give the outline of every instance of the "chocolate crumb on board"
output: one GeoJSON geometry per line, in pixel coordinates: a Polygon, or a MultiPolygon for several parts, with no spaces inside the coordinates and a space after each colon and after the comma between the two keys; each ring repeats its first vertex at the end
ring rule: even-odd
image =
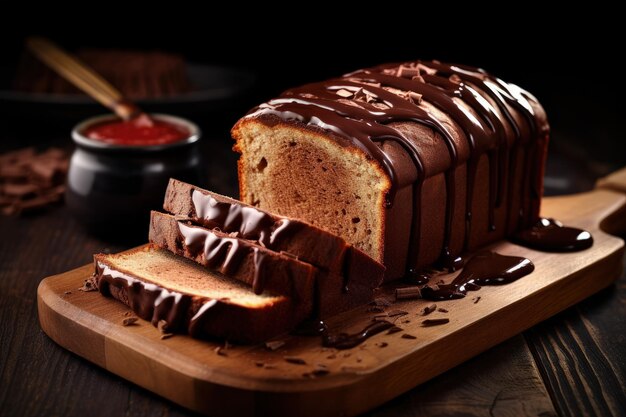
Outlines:
{"type": "Polygon", "coordinates": [[[473,302],[474,304],[478,303],[481,299],[481,296],[478,296],[473,298],[473,302]]]}
{"type": "Polygon", "coordinates": [[[282,347],[286,344],[284,341],[280,340],[274,340],[276,341],[271,341],[265,342],[265,348],[269,350],[273,351],[277,350],[282,347]]]}
{"type": "Polygon", "coordinates": [[[388,307],[392,305],[392,302],[386,298],[382,297],[377,297],[379,298],[375,298],[370,304],[381,307],[388,307]]]}
{"type": "Polygon", "coordinates": [[[356,358],[356,362],[360,363],[363,360],[362,357],[358,356],[356,358]]]}
{"type": "Polygon", "coordinates": [[[224,346],[217,346],[214,350],[215,353],[220,356],[228,356],[227,352],[224,350],[226,350],[224,346]]]}
{"type": "Polygon", "coordinates": [[[66,152],[56,148],[51,148],[39,154],[32,147],[0,154],[0,214],[9,215],[15,215],[25,211],[39,209],[61,200],[65,191],[65,180],[68,164],[66,152]]]}
{"type": "Polygon", "coordinates": [[[420,287],[416,286],[410,286],[412,287],[397,288],[395,291],[396,299],[399,300],[422,299],[422,295],[420,287]]]}
{"type": "Polygon", "coordinates": [[[318,377],[327,375],[331,372],[328,369],[316,368],[311,373],[313,376],[318,377]]]}
{"type": "Polygon", "coordinates": [[[433,326],[441,325],[449,323],[449,319],[447,318],[439,318],[437,319],[427,319],[423,321],[422,322],[422,326],[426,327],[433,326]]]}
{"type": "Polygon", "coordinates": [[[400,310],[393,310],[389,312],[388,312],[387,316],[390,317],[397,317],[406,315],[410,314],[406,311],[400,310]]]}
{"type": "Polygon", "coordinates": [[[444,313],[448,313],[450,311],[444,308],[438,308],[437,311],[444,313]]]}
{"type": "Polygon", "coordinates": [[[88,279],[85,279],[82,287],[81,287],[77,289],[83,292],[89,292],[96,291],[98,290],[96,285],[92,278],[88,279]]]}
{"type": "Polygon", "coordinates": [[[303,359],[298,357],[292,356],[284,356],[284,360],[289,363],[300,365],[305,365],[306,363],[307,362],[303,359]]]}
{"type": "Polygon", "coordinates": [[[388,346],[388,343],[386,342],[379,342],[381,343],[377,343],[376,345],[381,348],[384,348],[388,346]]]}
{"type": "Polygon", "coordinates": [[[255,364],[255,366],[260,367],[264,367],[265,365],[265,363],[261,361],[256,361],[255,364]]]}
{"type": "Polygon", "coordinates": [[[402,322],[403,324],[407,324],[411,322],[411,320],[407,319],[408,320],[403,320],[402,322]]]}
{"type": "Polygon", "coordinates": [[[434,303],[431,304],[422,309],[421,314],[423,316],[425,316],[435,311],[437,307],[438,306],[434,303]]]}
{"type": "Polygon", "coordinates": [[[159,320],[157,324],[157,329],[162,333],[168,333],[168,322],[165,320],[159,320]]]}
{"type": "Polygon", "coordinates": [[[122,325],[124,326],[128,326],[133,325],[137,322],[138,318],[136,317],[127,317],[122,320],[122,325]]]}
{"type": "Polygon", "coordinates": [[[401,337],[401,338],[408,339],[417,339],[417,337],[410,334],[404,333],[401,337]]]}
{"type": "Polygon", "coordinates": [[[392,334],[403,331],[403,329],[397,326],[394,326],[388,329],[387,334],[392,334]]]}

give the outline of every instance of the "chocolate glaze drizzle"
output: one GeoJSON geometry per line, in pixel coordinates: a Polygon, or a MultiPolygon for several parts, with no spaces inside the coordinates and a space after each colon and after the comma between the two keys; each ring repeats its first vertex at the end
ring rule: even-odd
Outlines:
{"type": "Polygon", "coordinates": [[[571,252],[578,251],[590,248],[593,244],[593,236],[588,232],[581,229],[570,227],[566,227],[554,219],[548,218],[541,218],[535,225],[528,229],[522,230],[511,237],[512,242],[531,248],[549,252],[571,252]]]}
{"type": "Polygon", "coordinates": [[[155,327],[161,319],[167,321],[167,331],[186,331],[193,337],[198,337],[204,322],[219,302],[218,300],[210,300],[201,305],[194,315],[190,319],[188,316],[189,308],[193,302],[193,296],[165,289],[155,284],[143,282],[119,271],[113,270],[106,265],[98,262],[96,266],[96,274],[98,278],[98,289],[104,296],[110,296],[112,288],[123,288],[127,290],[129,307],[141,318],[151,322],[155,327]]]}
{"type": "Polygon", "coordinates": [[[470,258],[459,275],[449,284],[444,284],[433,286],[428,286],[422,289],[422,294],[423,298],[436,301],[463,298],[470,291],[478,290],[483,285],[502,285],[516,280],[534,271],[534,264],[528,259],[521,257],[503,255],[489,251],[482,251],[470,258]]]}
{"type": "Polygon", "coordinates": [[[193,258],[203,257],[203,264],[210,269],[216,270],[225,275],[230,276],[240,268],[243,258],[252,252],[254,265],[252,288],[255,294],[260,294],[265,290],[267,282],[267,277],[265,263],[266,255],[260,251],[258,247],[247,245],[239,239],[217,235],[211,231],[200,227],[191,226],[179,221],[178,224],[179,231],[184,240],[184,244],[186,249],[193,258]]]}
{"type": "MultiPolygon", "coordinates": [[[[480,69],[457,65],[444,64],[438,61],[418,61],[401,64],[386,65],[357,71],[336,79],[310,84],[284,92],[281,96],[252,110],[247,117],[277,116],[283,120],[297,121],[332,132],[346,139],[377,161],[391,179],[391,186],[386,196],[386,206],[391,208],[400,185],[399,177],[389,157],[381,148],[383,141],[397,142],[411,157],[417,172],[413,185],[414,207],[408,259],[417,259],[420,238],[418,225],[421,190],[421,185],[425,177],[424,165],[416,141],[391,125],[395,122],[413,122],[428,126],[440,135],[448,150],[450,165],[445,174],[447,202],[446,206],[444,240],[441,262],[452,271],[457,260],[450,251],[450,239],[453,214],[459,202],[456,195],[455,170],[466,160],[459,158],[460,135],[422,104],[423,100],[449,116],[460,128],[470,149],[467,165],[467,194],[465,204],[465,247],[467,247],[472,217],[473,190],[479,158],[486,154],[489,160],[489,230],[495,230],[495,208],[501,206],[507,191],[512,189],[512,183],[505,181],[507,174],[515,169],[520,149],[524,149],[524,182],[522,190],[523,199],[519,214],[518,228],[525,227],[537,220],[542,178],[532,176],[532,172],[540,172],[543,161],[539,156],[547,138],[548,126],[546,122],[539,122],[533,109],[534,98],[516,86],[505,83],[480,69]]],[[[513,199],[509,198],[509,213],[513,199]]]]}
{"type": "Polygon", "coordinates": [[[227,233],[237,232],[245,239],[257,241],[264,246],[273,249],[280,240],[288,238],[299,230],[300,225],[285,218],[275,219],[270,215],[255,208],[239,204],[218,201],[210,195],[192,189],[191,197],[196,215],[206,227],[212,228],[216,227],[227,233]]]}
{"type": "Polygon", "coordinates": [[[340,350],[352,348],[360,344],[369,338],[375,335],[396,326],[392,323],[385,320],[380,321],[376,321],[370,324],[360,331],[352,334],[342,333],[333,334],[326,332],[322,337],[323,343],[322,341],[323,346],[329,347],[333,347],[340,350]]]}

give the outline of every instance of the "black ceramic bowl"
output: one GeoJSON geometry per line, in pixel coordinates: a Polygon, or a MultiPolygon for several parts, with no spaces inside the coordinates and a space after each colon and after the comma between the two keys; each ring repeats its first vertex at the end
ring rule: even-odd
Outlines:
{"type": "Polygon", "coordinates": [[[191,134],[185,139],[166,145],[133,146],[110,144],[88,138],[82,134],[89,126],[117,118],[112,115],[93,117],[78,124],[72,131],[72,138],[77,146],[71,158],[67,180],[66,202],[73,215],[91,231],[99,235],[121,241],[147,240],[150,210],[159,210],[162,206],[165,189],[170,178],[175,178],[202,186],[206,185],[206,173],[198,147],[201,133],[197,125],[183,118],[162,114],[152,114],[151,117],[184,126],[191,134]]]}

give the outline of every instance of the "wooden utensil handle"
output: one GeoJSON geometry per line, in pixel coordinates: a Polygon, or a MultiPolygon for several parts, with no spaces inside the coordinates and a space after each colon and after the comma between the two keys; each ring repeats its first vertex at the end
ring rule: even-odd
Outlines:
{"type": "MultiPolygon", "coordinates": [[[[626,194],[626,167],[616,171],[598,180],[595,187],[598,189],[608,190],[626,194]]],[[[601,222],[601,228],[607,232],[615,235],[624,236],[626,235],[626,206],[620,210],[618,210],[610,215],[601,222]]]]}
{"type": "Polygon", "coordinates": [[[626,194],[626,167],[623,168],[612,173],[607,176],[602,178],[597,181],[596,186],[597,188],[608,189],[621,192],[626,194]]]}
{"type": "Polygon", "coordinates": [[[113,86],[85,64],[76,58],[67,53],[53,43],[45,39],[37,37],[27,39],[26,43],[29,49],[40,59],[65,79],[97,100],[105,106],[111,109],[119,116],[123,119],[127,120],[136,116],[142,112],[133,104],[124,99],[123,95],[113,86]]]}

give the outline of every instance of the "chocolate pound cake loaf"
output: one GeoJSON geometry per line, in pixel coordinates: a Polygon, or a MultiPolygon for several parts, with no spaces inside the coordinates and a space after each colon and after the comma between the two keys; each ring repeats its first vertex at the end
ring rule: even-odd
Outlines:
{"type": "Polygon", "coordinates": [[[392,64],[356,71],[341,77],[292,89],[254,109],[237,123],[232,131],[240,157],[238,166],[241,198],[244,202],[267,211],[304,220],[341,237],[386,266],[385,280],[398,278],[434,263],[453,269],[460,254],[504,237],[535,222],[538,217],[549,130],[545,113],[535,98],[527,92],[475,68],[432,61],[418,61],[401,64],[392,64]]]}

